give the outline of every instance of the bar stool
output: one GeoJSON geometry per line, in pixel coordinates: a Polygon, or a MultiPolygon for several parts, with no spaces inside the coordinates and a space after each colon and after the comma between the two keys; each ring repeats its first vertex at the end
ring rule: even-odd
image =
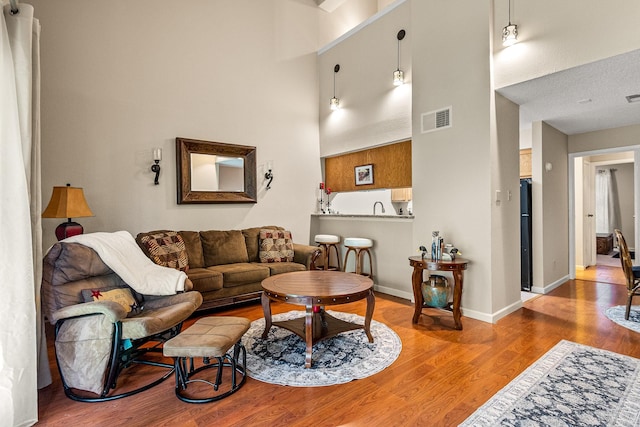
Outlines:
{"type": "Polygon", "coordinates": [[[340,256],[337,244],[341,243],[340,242],[340,237],[335,235],[320,234],[315,236],[314,240],[322,250],[324,255],[324,266],[318,266],[317,269],[320,270],[341,270],[340,263],[340,256]],[[337,267],[334,266],[330,266],[330,262],[331,252],[332,248],[335,253],[337,261],[337,267]]]}
{"type": "Polygon", "coordinates": [[[354,252],[356,258],[355,263],[356,269],[355,273],[367,276],[372,279],[373,277],[373,264],[371,254],[369,250],[373,245],[373,240],[366,238],[344,238],[344,244],[347,249],[344,261],[344,271],[346,271],[348,258],[350,253],[354,252]],[[362,272],[363,266],[363,260],[365,253],[369,259],[369,273],[367,274],[362,272]]]}

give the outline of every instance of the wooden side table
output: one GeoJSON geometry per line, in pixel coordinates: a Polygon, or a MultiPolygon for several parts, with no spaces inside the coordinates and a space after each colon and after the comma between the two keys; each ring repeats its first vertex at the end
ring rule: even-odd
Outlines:
{"type": "Polygon", "coordinates": [[[463,271],[467,269],[468,260],[461,258],[457,258],[453,261],[435,260],[418,256],[413,256],[409,258],[410,265],[414,268],[412,276],[412,284],[415,302],[415,309],[412,323],[417,323],[423,308],[429,307],[424,305],[424,303],[421,287],[423,280],[423,271],[451,271],[454,277],[453,300],[444,309],[448,310],[452,312],[456,330],[462,330],[461,315],[460,305],[463,287],[463,271]]]}

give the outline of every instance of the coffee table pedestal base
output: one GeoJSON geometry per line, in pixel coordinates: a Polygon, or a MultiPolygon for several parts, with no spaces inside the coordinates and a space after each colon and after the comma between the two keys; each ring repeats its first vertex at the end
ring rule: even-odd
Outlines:
{"type": "Polygon", "coordinates": [[[367,307],[364,325],[355,324],[338,319],[329,314],[324,310],[324,306],[311,304],[305,304],[306,313],[304,318],[295,319],[284,321],[272,322],[270,304],[271,300],[268,292],[263,292],[261,300],[265,317],[265,329],[262,335],[263,340],[267,338],[269,330],[273,325],[281,327],[290,331],[302,338],[306,342],[305,364],[305,368],[311,368],[312,364],[312,350],[313,344],[322,340],[330,338],[340,333],[354,330],[363,329],[370,343],[374,341],[370,331],[370,326],[375,304],[375,297],[372,289],[366,291],[367,307]],[[320,308],[314,311],[314,307],[320,308]]]}

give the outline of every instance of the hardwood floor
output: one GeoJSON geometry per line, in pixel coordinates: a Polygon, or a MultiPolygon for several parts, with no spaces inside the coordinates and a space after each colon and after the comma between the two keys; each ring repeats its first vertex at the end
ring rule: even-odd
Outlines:
{"type": "Polygon", "coordinates": [[[591,266],[584,270],[576,270],[576,279],[581,280],[595,281],[599,282],[624,285],[626,284],[624,274],[619,259],[612,258],[607,255],[597,255],[597,265],[591,266]]]}
{"type": "MultiPolygon", "coordinates": [[[[77,403],[65,397],[50,348],[54,384],[39,392],[39,426],[93,425],[98,426],[349,426],[455,426],[559,341],[564,339],[640,358],[640,334],[619,326],[605,317],[604,310],[611,306],[625,304],[626,287],[589,281],[575,280],[567,282],[549,294],[525,302],[522,308],[492,325],[462,316],[464,330],[456,331],[443,326],[452,322],[450,314],[442,314],[442,325],[423,313],[417,326],[411,323],[413,309],[408,301],[377,294],[374,319],[391,327],[401,338],[403,346],[400,356],[390,367],[371,377],[342,385],[313,388],[296,388],[266,384],[249,378],[243,388],[233,395],[219,402],[199,405],[183,403],[174,396],[172,378],[154,388],[132,397],[105,403],[77,403]]],[[[261,306],[256,304],[213,314],[243,316],[253,320],[262,317],[261,306]]],[[[340,310],[364,314],[366,302],[359,302],[340,306],[340,310]]],[[[273,313],[300,308],[274,302],[273,313]]],[[[136,374],[127,376],[135,382],[136,374]]]]}

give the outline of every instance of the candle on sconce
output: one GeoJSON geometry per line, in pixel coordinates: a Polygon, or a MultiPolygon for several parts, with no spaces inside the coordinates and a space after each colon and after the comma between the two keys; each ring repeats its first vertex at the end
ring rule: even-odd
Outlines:
{"type": "Polygon", "coordinates": [[[162,160],[162,149],[160,148],[154,148],[153,151],[153,159],[154,161],[158,161],[162,160]]]}

